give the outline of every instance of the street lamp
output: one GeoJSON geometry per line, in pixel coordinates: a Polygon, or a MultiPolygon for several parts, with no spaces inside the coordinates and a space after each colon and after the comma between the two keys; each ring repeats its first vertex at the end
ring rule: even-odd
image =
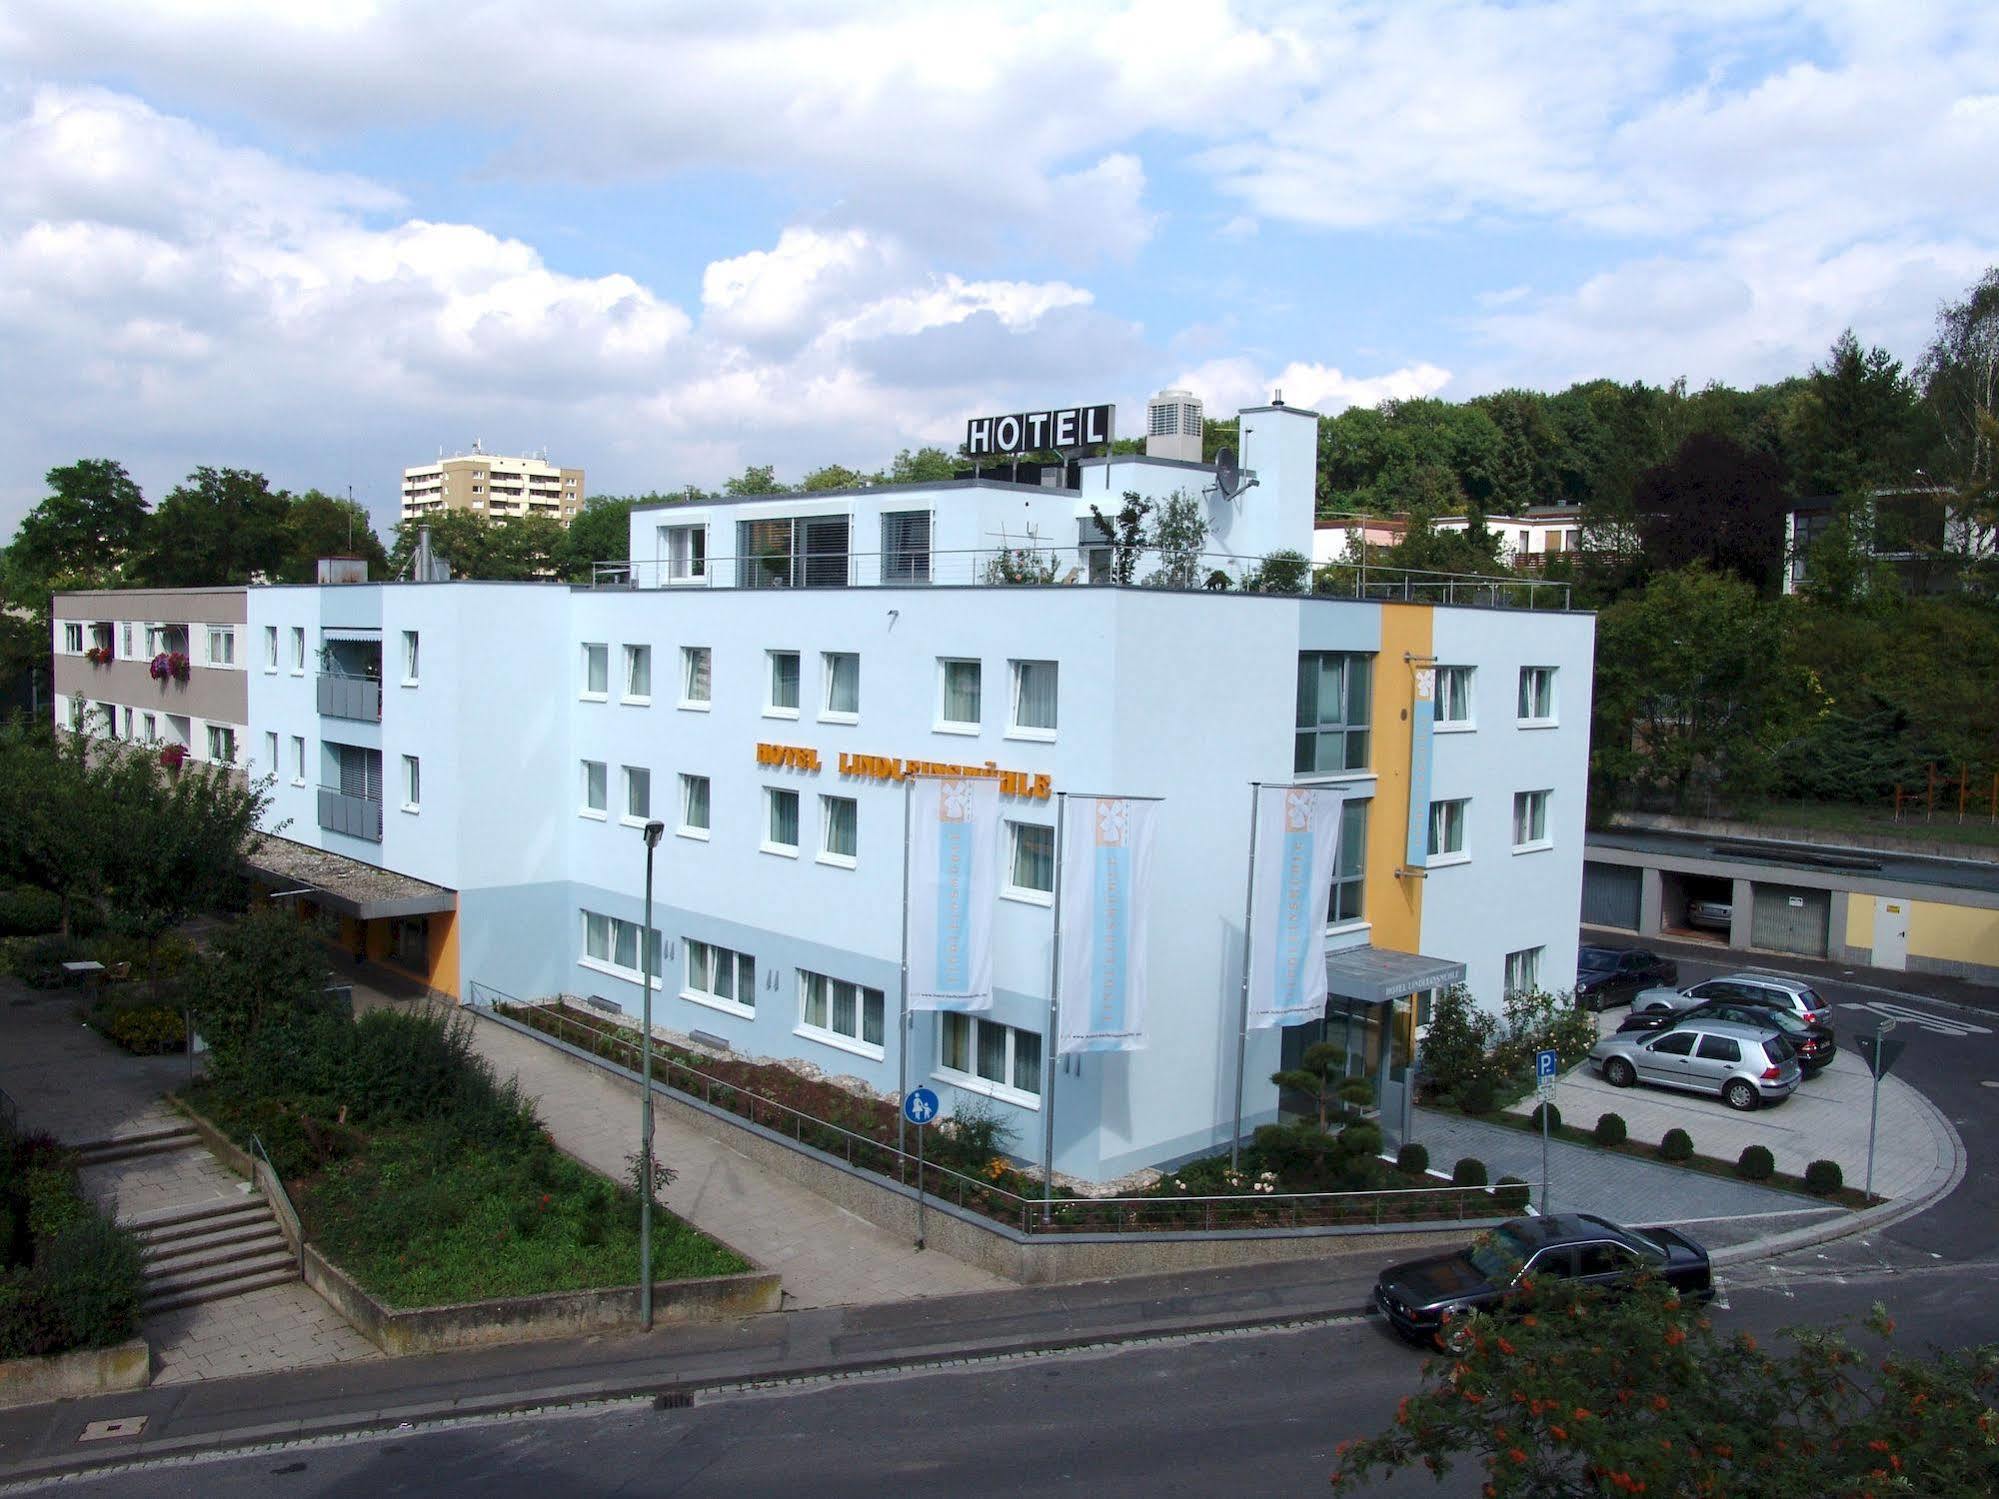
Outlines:
{"type": "Polygon", "coordinates": [[[653,1324],[651,1231],[653,1179],[652,1026],[652,997],[654,944],[652,928],[654,853],[664,833],[664,822],[648,821],[641,832],[646,849],[644,915],[641,937],[642,961],[642,1038],[641,1181],[640,1303],[643,1328],[649,1332],[653,1324]]]}

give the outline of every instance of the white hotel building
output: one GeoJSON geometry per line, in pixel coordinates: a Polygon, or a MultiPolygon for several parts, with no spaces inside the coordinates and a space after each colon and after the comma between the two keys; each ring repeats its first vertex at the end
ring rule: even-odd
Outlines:
{"type": "MultiPolygon", "coordinates": [[[[172,595],[66,594],[56,600],[57,722],[96,733],[165,720],[182,694],[240,722],[192,739],[188,753],[274,773],[268,879],[343,917],[349,942],[454,997],[480,984],[526,999],[568,993],[639,1011],[645,820],[667,825],[656,859],[657,1024],[754,1057],[800,1058],[889,1094],[897,1087],[905,783],[909,763],[997,767],[1006,822],[991,1010],[974,1018],[918,1013],[909,1032],[909,1075],[944,1096],[985,1095],[1016,1116],[1015,1151],[1032,1158],[1041,1136],[1057,792],[1159,797],[1146,1050],[1063,1058],[1054,1069],[1057,1170],[1096,1181],[1225,1146],[1233,1124],[1251,782],[1345,782],[1348,812],[1329,920],[1329,1026],[1380,1085],[1391,1136],[1424,992],[1459,975],[1491,1007],[1509,984],[1571,985],[1577,944],[1593,631],[1591,615],[1504,607],[1090,584],[1118,571],[1089,517],[1127,491],[1199,498],[1210,530],[1199,572],[1239,576],[1274,550],[1311,548],[1317,415],[1277,404],[1240,413],[1241,465],[1257,482],[1228,498],[1208,465],[1142,456],[1084,463],[1079,489],[976,480],[638,509],[628,565],[609,586],[459,582],[277,586],[172,595]],[[200,642],[186,682],[154,678],[115,649],[169,618],[200,642]],[[987,583],[998,549],[1032,549],[1052,583],[987,583]],[[1434,728],[1418,708],[1419,673],[1435,669],[1434,728]],[[112,644],[109,664],[83,659],[83,641],[112,644]]],[[[1321,1031],[1310,1026],[1251,1034],[1246,1129],[1279,1115],[1271,1073],[1321,1031]]]]}

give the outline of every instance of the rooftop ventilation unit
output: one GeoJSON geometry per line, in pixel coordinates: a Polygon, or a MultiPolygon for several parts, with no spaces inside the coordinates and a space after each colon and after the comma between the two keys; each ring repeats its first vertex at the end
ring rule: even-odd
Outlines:
{"type": "Polygon", "coordinates": [[[1146,445],[1146,457],[1201,462],[1204,425],[1203,403],[1192,393],[1183,389],[1168,389],[1149,399],[1146,445]]]}

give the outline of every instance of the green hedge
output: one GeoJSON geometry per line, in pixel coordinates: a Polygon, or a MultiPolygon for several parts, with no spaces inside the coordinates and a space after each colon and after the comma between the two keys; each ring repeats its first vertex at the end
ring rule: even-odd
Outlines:
{"type": "Polygon", "coordinates": [[[44,1355],[112,1345],[130,1338],[137,1326],[142,1287],[140,1248],[132,1235],[106,1218],[79,1191],[74,1157],[47,1135],[0,1136],[0,1358],[44,1355]]]}

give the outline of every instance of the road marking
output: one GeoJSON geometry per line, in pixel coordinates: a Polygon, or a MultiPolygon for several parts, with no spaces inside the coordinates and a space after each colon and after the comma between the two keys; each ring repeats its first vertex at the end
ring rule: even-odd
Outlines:
{"type": "Polygon", "coordinates": [[[1843,1009],[1869,1011],[1889,1020],[1914,1025],[1948,1037],[1961,1038],[1975,1034],[1992,1035],[1991,1028],[1956,1019],[1947,1019],[1901,1005],[1879,1001],[1846,1002],[1841,1005],[1843,1009]]]}

